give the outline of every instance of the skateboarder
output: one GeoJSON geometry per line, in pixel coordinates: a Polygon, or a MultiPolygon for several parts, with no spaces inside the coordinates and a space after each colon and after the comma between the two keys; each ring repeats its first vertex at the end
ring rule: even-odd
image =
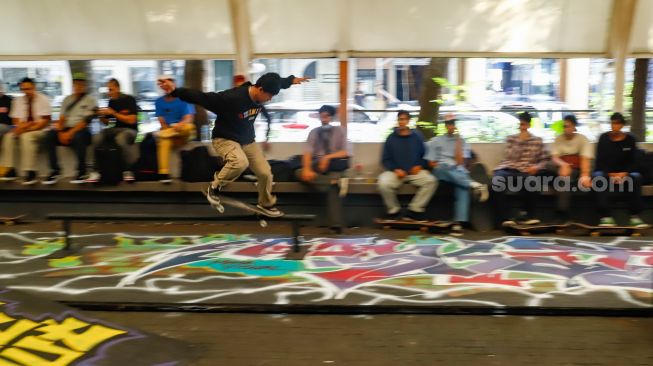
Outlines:
{"type": "Polygon", "coordinates": [[[237,87],[220,92],[204,92],[183,88],[177,88],[173,85],[168,85],[171,91],[169,95],[190,103],[197,104],[217,115],[212,133],[212,142],[215,150],[225,163],[224,167],[214,174],[214,179],[207,189],[207,198],[211,204],[220,205],[219,193],[222,187],[238,178],[248,166],[258,178],[258,206],[267,216],[276,217],[284,215],[275,207],[276,198],[272,193],[272,178],[271,168],[258,144],[255,143],[255,135],[254,122],[264,103],[269,101],[283,89],[307,81],[307,78],[291,76],[284,78],[275,73],[267,73],[260,77],[255,84],[246,82],[237,87]]]}

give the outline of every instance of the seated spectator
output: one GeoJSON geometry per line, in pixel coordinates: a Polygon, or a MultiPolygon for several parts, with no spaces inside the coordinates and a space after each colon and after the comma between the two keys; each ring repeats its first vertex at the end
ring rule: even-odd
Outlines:
{"type": "Polygon", "coordinates": [[[626,121],[621,113],[615,113],[610,117],[611,123],[611,131],[602,134],[599,138],[596,148],[596,154],[595,169],[593,174],[594,188],[597,196],[598,206],[601,217],[599,226],[611,227],[616,225],[615,221],[610,214],[609,197],[612,192],[620,191],[629,196],[629,204],[630,216],[629,225],[635,227],[648,227],[639,216],[642,209],[641,191],[642,181],[641,174],[636,171],[637,167],[636,151],[637,147],[635,137],[622,131],[626,121]],[[603,183],[599,183],[596,179],[601,179],[603,183]],[[599,190],[600,187],[608,188],[599,190]]]}
{"type": "Polygon", "coordinates": [[[53,184],[57,182],[61,171],[57,156],[57,146],[68,146],[74,150],[77,160],[77,176],[69,183],[78,184],[84,183],[86,178],[86,159],[88,147],[91,143],[91,135],[88,126],[97,109],[97,100],[91,95],[87,94],[87,84],[85,75],[77,72],[73,77],[73,94],[65,98],[61,106],[60,116],[53,129],[48,131],[45,138],[45,144],[49,158],[51,173],[42,183],[47,184],[53,184]]]}
{"type": "Polygon", "coordinates": [[[594,154],[589,140],[584,136],[576,132],[577,120],[574,115],[568,115],[563,118],[564,130],[563,134],[557,137],[551,147],[552,162],[556,168],[557,176],[566,180],[563,190],[557,190],[557,209],[556,215],[558,223],[565,223],[569,221],[570,217],[569,212],[572,184],[580,183],[583,188],[587,189],[591,188],[591,175],[590,165],[594,154]]]}
{"type": "Polygon", "coordinates": [[[437,182],[434,176],[424,169],[425,163],[424,157],[425,149],[423,138],[420,132],[409,129],[410,114],[402,109],[398,114],[398,125],[387,139],[383,147],[382,164],[385,170],[378,178],[378,188],[382,196],[386,209],[386,219],[400,219],[402,216],[400,203],[397,198],[397,190],[405,183],[411,183],[419,188],[409,205],[404,219],[423,220],[425,209],[435,191],[437,182]]]}
{"type": "Polygon", "coordinates": [[[0,179],[5,180],[15,180],[17,176],[14,161],[15,144],[18,139],[20,143],[20,168],[25,171],[24,185],[32,185],[38,182],[37,175],[37,157],[41,141],[45,133],[51,118],[51,106],[47,97],[43,94],[37,92],[35,82],[29,78],[25,78],[20,81],[20,88],[24,95],[14,99],[12,103],[10,116],[13,122],[14,128],[3,136],[2,151],[0,166],[0,179]]]}
{"type": "Polygon", "coordinates": [[[169,164],[171,150],[180,148],[193,138],[195,131],[194,119],[195,109],[193,105],[171,96],[169,94],[174,88],[174,80],[173,76],[163,75],[158,78],[158,85],[164,91],[165,95],[157,99],[155,103],[155,113],[161,125],[160,131],[156,134],[157,138],[157,151],[158,171],[161,183],[171,183],[170,175],[169,164]],[[170,83],[164,83],[162,82],[169,79],[170,83]]]}
{"type": "MultiPolygon", "coordinates": [[[[123,180],[126,182],[133,182],[135,178],[132,170],[134,164],[138,158],[138,147],[134,144],[138,130],[138,120],[137,116],[139,108],[134,97],[120,92],[120,85],[117,79],[111,79],[107,82],[108,94],[110,98],[107,108],[99,108],[97,113],[100,117],[100,120],[105,126],[114,121],[114,126],[110,128],[106,128],[101,131],[94,140],[94,148],[108,139],[115,139],[116,143],[121,147],[126,168],[123,172],[123,180]]],[[[100,172],[93,171],[85,182],[92,183],[96,183],[100,181],[101,177],[100,172]]]]}
{"type": "Polygon", "coordinates": [[[330,124],[336,112],[335,106],[323,105],[319,110],[319,116],[323,126],[315,128],[309,133],[302,158],[302,168],[296,172],[298,178],[303,182],[309,184],[319,190],[327,193],[327,207],[329,211],[329,225],[335,231],[340,233],[344,224],[344,219],[342,211],[342,203],[339,193],[338,184],[343,173],[349,166],[349,159],[350,153],[345,131],[339,126],[334,126],[330,124]]]}
{"type": "Polygon", "coordinates": [[[544,189],[540,183],[544,180],[540,178],[536,187],[527,187],[530,177],[541,177],[547,173],[545,169],[550,157],[546,151],[541,138],[535,136],[528,131],[531,125],[531,116],[527,111],[518,115],[520,133],[507,137],[505,155],[503,160],[494,171],[493,186],[493,192],[496,196],[497,218],[501,220],[503,226],[519,223],[529,225],[537,224],[541,221],[535,217],[535,205],[538,194],[544,189]],[[520,191],[523,210],[517,218],[511,215],[512,211],[506,196],[506,191],[510,188],[520,191]]]}
{"type": "Polygon", "coordinates": [[[0,79],[0,144],[1,144],[3,136],[10,131],[13,127],[12,122],[10,116],[12,97],[4,93],[4,84],[0,79]]]}
{"type": "Polygon", "coordinates": [[[485,201],[488,197],[488,189],[486,185],[471,180],[469,173],[465,166],[465,159],[471,157],[470,149],[462,137],[456,133],[456,129],[455,120],[453,115],[449,115],[445,120],[446,134],[432,138],[426,145],[427,151],[425,159],[427,160],[434,176],[441,182],[448,182],[453,185],[455,190],[454,215],[452,229],[453,233],[461,233],[463,226],[469,224],[470,194],[472,189],[478,192],[480,200],[485,201]]]}

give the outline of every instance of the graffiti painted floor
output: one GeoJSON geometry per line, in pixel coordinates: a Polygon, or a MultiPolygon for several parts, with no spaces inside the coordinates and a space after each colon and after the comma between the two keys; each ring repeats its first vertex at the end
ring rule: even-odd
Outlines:
{"type": "Polygon", "coordinates": [[[104,234],[80,234],[74,237],[75,244],[84,248],[74,255],[58,259],[47,257],[64,245],[58,232],[10,232],[0,234],[0,286],[40,295],[52,300],[208,304],[249,304],[465,306],[514,306],[604,308],[651,308],[653,296],[653,239],[614,238],[600,242],[590,238],[536,238],[500,237],[471,239],[430,236],[407,236],[402,239],[391,239],[373,234],[353,237],[321,237],[307,238],[308,253],[303,261],[284,260],[289,247],[287,237],[239,234],[163,235],[116,233],[104,234]]]}

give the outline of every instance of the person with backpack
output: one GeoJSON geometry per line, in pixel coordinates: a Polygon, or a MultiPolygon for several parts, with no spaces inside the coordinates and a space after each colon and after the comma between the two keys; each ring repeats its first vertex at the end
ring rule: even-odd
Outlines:
{"type": "Polygon", "coordinates": [[[220,170],[214,174],[214,179],[207,189],[207,198],[212,205],[220,205],[219,193],[222,187],[238,178],[248,166],[258,178],[258,207],[271,217],[283,216],[282,212],[275,207],[277,199],[272,193],[273,178],[270,166],[266,159],[260,146],[255,143],[255,135],[254,122],[262,108],[262,104],[271,100],[281,90],[308,80],[307,78],[291,76],[284,78],[275,73],[267,73],[260,77],[255,84],[246,82],[237,87],[220,92],[204,92],[183,88],[178,88],[169,80],[162,81],[172,90],[169,94],[187,102],[199,105],[217,115],[212,133],[212,141],[215,151],[225,164],[220,170]]]}
{"type": "MultiPolygon", "coordinates": [[[[130,183],[134,181],[133,164],[138,160],[138,148],[135,144],[135,140],[138,132],[138,114],[139,108],[134,97],[121,93],[119,80],[112,78],[107,82],[108,94],[110,98],[107,108],[98,108],[97,113],[100,117],[100,121],[105,125],[113,122],[113,127],[103,129],[97,136],[93,144],[96,151],[101,147],[100,151],[120,151],[120,156],[114,157],[122,160],[119,162],[115,162],[106,168],[112,169],[119,166],[122,173],[122,179],[126,182],[130,183]]],[[[96,153],[96,169],[91,173],[86,181],[88,183],[98,183],[102,178],[102,164],[98,160],[98,154],[96,153]]],[[[110,152],[107,156],[107,160],[111,161],[113,157],[110,152]]]]}
{"type": "Polygon", "coordinates": [[[157,137],[157,157],[159,178],[160,182],[166,184],[171,183],[169,164],[171,150],[180,148],[188,142],[192,138],[195,133],[194,117],[195,111],[194,106],[176,97],[171,96],[170,93],[175,87],[175,80],[173,76],[167,75],[161,75],[158,79],[158,84],[165,94],[155,101],[155,114],[161,124],[161,128],[159,132],[154,135],[157,137]]]}
{"type": "Polygon", "coordinates": [[[86,178],[86,163],[87,149],[91,142],[91,134],[88,128],[88,124],[94,116],[97,108],[97,100],[87,93],[87,84],[85,74],[76,72],[73,76],[73,94],[63,99],[59,120],[55,122],[55,127],[47,132],[44,140],[49,159],[51,171],[48,177],[41,183],[47,185],[55,184],[60,177],[61,170],[58,162],[57,151],[57,146],[67,146],[73,149],[77,158],[77,176],[69,182],[75,184],[84,183],[86,178]]]}

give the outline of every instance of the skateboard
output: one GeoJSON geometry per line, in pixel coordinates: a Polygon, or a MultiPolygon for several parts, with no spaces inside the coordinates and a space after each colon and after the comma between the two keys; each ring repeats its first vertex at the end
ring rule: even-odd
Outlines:
{"type": "Polygon", "coordinates": [[[626,226],[615,226],[611,227],[588,225],[580,223],[573,223],[572,225],[576,228],[582,231],[587,232],[592,236],[615,235],[637,236],[641,236],[643,231],[650,229],[650,225],[641,228],[626,226]]]}
{"type": "MultiPolygon", "coordinates": [[[[272,217],[268,215],[262,210],[255,206],[227,196],[220,195],[220,204],[218,205],[211,203],[211,206],[216,209],[219,213],[223,214],[225,210],[224,206],[227,206],[244,210],[256,216],[260,219],[259,223],[261,227],[267,227],[267,220],[272,217]]],[[[201,191],[206,198],[207,192],[203,190],[201,191]]]]}
{"type": "Polygon", "coordinates": [[[504,230],[511,232],[515,232],[519,235],[524,236],[528,236],[534,234],[546,233],[555,232],[556,234],[560,234],[564,232],[564,230],[570,226],[569,224],[553,224],[541,223],[539,224],[529,225],[521,224],[507,225],[503,226],[504,230]]]}
{"type": "Polygon", "coordinates": [[[426,221],[404,220],[402,219],[392,220],[377,218],[376,217],[375,222],[383,227],[383,229],[390,229],[395,228],[400,229],[419,230],[423,232],[439,232],[447,230],[451,228],[455,223],[448,221],[426,221]]]}
{"type": "Polygon", "coordinates": [[[21,219],[25,217],[27,215],[23,214],[22,215],[12,216],[13,217],[0,216],[0,220],[3,224],[8,225],[12,225],[20,223],[21,219]]]}

